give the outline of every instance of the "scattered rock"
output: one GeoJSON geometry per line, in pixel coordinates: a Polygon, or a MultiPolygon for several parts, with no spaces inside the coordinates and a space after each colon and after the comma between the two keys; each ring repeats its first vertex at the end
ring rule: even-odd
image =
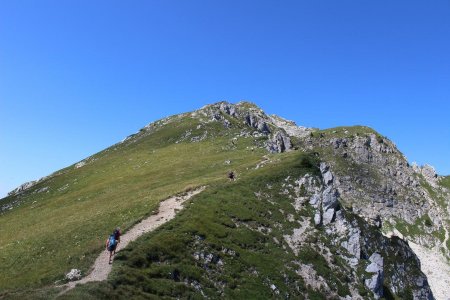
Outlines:
{"type": "Polygon", "coordinates": [[[81,279],[82,275],[80,270],[76,269],[71,269],[71,271],[70,272],[66,274],[65,278],[70,281],[73,281],[81,279]]]}
{"type": "Polygon", "coordinates": [[[81,168],[82,167],[86,165],[86,162],[84,161],[82,161],[76,164],[75,165],[75,169],[81,168]]]}

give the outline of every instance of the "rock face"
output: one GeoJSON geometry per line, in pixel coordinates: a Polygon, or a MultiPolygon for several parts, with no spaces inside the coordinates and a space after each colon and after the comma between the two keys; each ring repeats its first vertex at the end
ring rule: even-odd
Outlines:
{"type": "MultiPolygon", "coordinates": [[[[330,167],[334,169],[332,177],[321,165],[323,177],[326,184],[333,182],[333,186],[344,200],[344,204],[351,207],[356,213],[372,223],[379,222],[387,231],[397,227],[407,227],[411,231],[419,231],[424,234],[407,237],[418,243],[433,247],[440,247],[442,241],[435,236],[443,236],[448,219],[448,214],[438,200],[449,197],[438,188],[434,188],[433,196],[426,184],[432,188],[438,186],[438,177],[433,168],[429,166],[419,167],[409,164],[393,143],[366,127],[359,128],[329,130],[319,134],[315,134],[304,139],[305,148],[319,152],[330,167]]],[[[450,258],[450,252],[443,245],[442,249],[450,258]]]]}
{"type": "Polygon", "coordinates": [[[365,280],[365,284],[373,293],[375,298],[378,299],[383,296],[383,283],[384,277],[383,264],[383,260],[382,256],[378,253],[374,253],[369,257],[370,264],[366,267],[365,271],[374,275],[371,277],[365,280]]]}
{"type": "Polygon", "coordinates": [[[274,153],[280,153],[285,152],[291,150],[292,146],[292,144],[290,138],[285,133],[281,131],[277,131],[276,133],[271,136],[267,142],[267,143],[266,147],[269,152],[274,153]]]}
{"type": "Polygon", "coordinates": [[[315,214],[314,221],[316,225],[322,224],[326,225],[332,222],[335,215],[336,209],[338,209],[339,203],[338,199],[339,195],[338,191],[333,187],[333,177],[330,170],[328,165],[325,163],[320,163],[320,170],[322,174],[322,179],[324,183],[324,187],[322,191],[313,195],[309,202],[315,209],[315,214]]]}
{"type": "MultiPolygon", "coordinates": [[[[365,271],[364,284],[373,294],[374,298],[379,299],[384,296],[383,289],[399,295],[405,290],[410,290],[411,294],[402,296],[417,299],[433,299],[432,293],[423,273],[416,271],[420,269],[420,262],[407,243],[395,236],[388,238],[382,235],[379,229],[381,224],[369,223],[359,217],[355,219],[352,214],[342,209],[340,194],[335,187],[334,176],[330,165],[322,161],[320,167],[321,185],[314,184],[314,179],[308,176],[297,181],[299,185],[304,185],[304,190],[311,194],[307,202],[314,208],[314,214],[313,221],[316,226],[323,226],[327,235],[332,239],[334,244],[342,247],[346,252],[340,254],[343,258],[354,271],[363,266],[365,271]],[[384,264],[384,257],[392,257],[394,252],[397,258],[390,260],[389,264],[384,264]]],[[[296,251],[300,251],[293,246],[296,251]]]]}

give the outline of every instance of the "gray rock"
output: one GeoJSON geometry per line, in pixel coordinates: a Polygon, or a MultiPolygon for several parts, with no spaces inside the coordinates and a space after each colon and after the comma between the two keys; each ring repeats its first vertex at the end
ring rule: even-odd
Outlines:
{"type": "Polygon", "coordinates": [[[320,225],[321,223],[321,217],[320,212],[316,212],[314,216],[314,222],[316,226],[320,225]]]}
{"type": "Polygon", "coordinates": [[[360,256],[361,249],[360,242],[360,230],[357,228],[350,228],[348,236],[348,240],[344,241],[341,245],[352,255],[359,260],[360,256]]]}
{"type": "Polygon", "coordinates": [[[82,275],[80,270],[76,269],[71,269],[71,271],[65,275],[66,279],[70,281],[73,281],[81,279],[82,275]]]}
{"type": "Polygon", "coordinates": [[[438,176],[433,166],[426,164],[421,169],[421,173],[427,181],[428,183],[434,187],[436,187],[438,182],[438,176]]]}
{"type": "Polygon", "coordinates": [[[373,292],[375,299],[380,299],[383,295],[383,282],[384,278],[383,263],[383,258],[380,254],[375,252],[370,256],[369,260],[371,263],[366,267],[365,271],[373,274],[369,279],[365,279],[365,286],[373,292]]]}
{"type": "Polygon", "coordinates": [[[337,207],[339,202],[338,201],[339,192],[331,186],[328,186],[323,192],[323,201],[322,206],[323,204],[323,210],[325,211],[331,208],[333,208],[333,209],[337,207]]]}
{"type": "MultiPolygon", "coordinates": [[[[435,299],[432,293],[429,288],[420,288],[422,289],[414,290],[413,293],[413,300],[433,300],[435,299]]],[[[427,280],[424,277],[424,285],[428,286],[427,280]]]]}
{"type": "Polygon", "coordinates": [[[330,168],[328,164],[324,162],[321,162],[320,165],[320,170],[322,174],[323,180],[326,186],[332,183],[333,181],[333,176],[331,172],[330,168]]]}
{"type": "Polygon", "coordinates": [[[275,126],[283,129],[289,136],[293,136],[301,138],[304,137],[308,136],[312,131],[312,129],[301,126],[297,126],[297,124],[293,121],[287,120],[278,116],[274,115],[270,115],[270,122],[275,125],[275,126]]]}
{"type": "Polygon", "coordinates": [[[330,185],[333,181],[333,176],[331,172],[329,171],[328,171],[323,174],[323,178],[325,185],[330,185]]]}
{"type": "Polygon", "coordinates": [[[270,133],[270,130],[267,124],[263,118],[254,114],[250,113],[245,117],[245,120],[246,124],[254,128],[263,133],[268,134],[270,133]]]}
{"type": "Polygon", "coordinates": [[[41,188],[34,192],[39,193],[40,193],[49,191],[49,187],[47,186],[42,188],[41,188]]]}
{"type": "Polygon", "coordinates": [[[326,225],[332,222],[334,217],[335,211],[335,209],[333,208],[328,208],[323,214],[323,225],[326,225]]]}
{"type": "Polygon", "coordinates": [[[219,109],[225,113],[231,116],[236,116],[236,109],[235,105],[230,104],[228,103],[222,102],[220,105],[219,109]]]}
{"type": "Polygon", "coordinates": [[[322,174],[328,171],[329,169],[329,165],[327,163],[323,162],[321,162],[320,165],[320,170],[322,174]]]}
{"type": "Polygon", "coordinates": [[[278,131],[270,137],[266,144],[266,147],[269,152],[274,153],[280,153],[285,152],[291,150],[292,146],[292,144],[290,138],[284,132],[280,131],[278,131]]]}
{"type": "Polygon", "coordinates": [[[320,203],[321,198],[319,194],[315,193],[310,199],[309,202],[312,206],[317,208],[320,203]]]}

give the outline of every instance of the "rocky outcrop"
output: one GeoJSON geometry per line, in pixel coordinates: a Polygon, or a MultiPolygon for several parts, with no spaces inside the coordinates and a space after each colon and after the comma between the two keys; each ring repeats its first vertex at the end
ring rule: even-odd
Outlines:
{"type": "MultiPolygon", "coordinates": [[[[364,270],[363,283],[373,294],[374,298],[379,299],[385,296],[384,291],[407,298],[418,299],[433,299],[433,295],[424,274],[420,272],[420,261],[405,241],[401,240],[396,235],[389,238],[383,236],[380,230],[381,220],[377,217],[369,223],[355,213],[342,209],[340,195],[335,186],[335,175],[328,163],[322,162],[320,166],[321,185],[317,186],[313,178],[308,175],[297,181],[310,196],[307,202],[314,208],[313,219],[315,226],[323,227],[324,231],[334,245],[342,247],[343,251],[338,251],[338,255],[356,272],[360,269],[364,270]],[[386,262],[385,258],[389,258],[386,262]]],[[[302,247],[292,241],[296,235],[294,230],[293,235],[286,238],[291,248],[298,250],[302,247]]],[[[297,238],[298,241],[304,241],[309,233],[304,224],[301,231],[303,238],[297,238]]]]}
{"type": "Polygon", "coordinates": [[[19,194],[32,187],[38,183],[38,181],[29,181],[31,182],[27,182],[21,185],[15,189],[8,193],[8,196],[13,196],[19,194]]]}
{"type": "Polygon", "coordinates": [[[339,198],[339,193],[333,186],[333,177],[330,170],[328,165],[325,163],[321,163],[320,168],[322,176],[322,180],[324,184],[323,190],[319,193],[315,193],[308,202],[315,208],[315,214],[314,221],[317,226],[321,224],[326,225],[332,222],[334,218],[336,210],[339,205],[338,196],[339,198]]]}
{"type": "Polygon", "coordinates": [[[267,142],[266,143],[266,148],[269,152],[274,153],[280,153],[284,152],[289,151],[292,149],[292,144],[290,138],[285,133],[281,131],[278,131],[271,136],[270,136],[267,142]]]}
{"type": "MultiPolygon", "coordinates": [[[[233,104],[226,102],[219,103],[205,106],[193,114],[193,116],[206,116],[212,121],[218,121],[223,123],[225,127],[229,129],[234,128],[230,120],[235,119],[255,131],[246,134],[256,137],[266,137],[267,139],[263,145],[270,153],[280,153],[291,150],[293,146],[290,137],[291,135],[304,136],[305,132],[309,130],[303,127],[298,127],[292,122],[287,121],[275,116],[267,116],[262,110],[252,103],[246,102],[241,102],[237,104],[233,104]],[[227,118],[231,118],[229,121],[227,118]]],[[[246,132],[241,133],[245,135],[246,132]]]]}
{"type": "Polygon", "coordinates": [[[271,122],[275,127],[281,128],[290,136],[298,137],[300,138],[308,136],[313,130],[312,128],[308,128],[303,126],[299,126],[293,121],[287,120],[280,117],[276,115],[272,115],[269,117],[271,122]]]}
{"type": "Polygon", "coordinates": [[[268,134],[271,132],[268,125],[267,124],[264,119],[264,118],[259,115],[251,113],[248,113],[245,117],[245,122],[248,126],[252,127],[260,132],[264,134],[268,134]]]}
{"type": "Polygon", "coordinates": [[[366,267],[365,272],[373,274],[369,279],[365,279],[365,285],[373,292],[375,299],[380,299],[383,295],[383,282],[384,278],[383,263],[383,257],[378,253],[374,253],[369,257],[370,264],[366,267]]]}
{"type": "Polygon", "coordinates": [[[422,175],[427,182],[429,184],[433,187],[436,188],[438,185],[439,178],[433,166],[426,164],[422,166],[419,166],[415,163],[412,164],[412,169],[418,174],[422,175]]]}
{"type": "MultiPolygon", "coordinates": [[[[344,200],[343,204],[351,207],[360,216],[373,223],[377,217],[383,225],[395,227],[399,221],[404,226],[416,227],[413,231],[420,231],[424,233],[419,236],[409,237],[417,242],[431,246],[439,246],[442,242],[435,236],[443,234],[443,228],[446,223],[442,213],[443,208],[439,208],[438,198],[445,198],[445,195],[436,196],[423,184],[424,180],[432,187],[437,185],[438,178],[433,168],[429,166],[419,167],[409,165],[406,159],[391,141],[377,134],[372,130],[366,127],[358,127],[350,130],[342,129],[315,134],[304,139],[305,148],[323,153],[323,159],[334,169],[333,178],[322,170],[324,180],[328,183],[332,180],[334,186],[344,200]]],[[[440,193],[439,189],[434,189],[433,193],[440,193]]]]}
{"type": "MultiPolygon", "coordinates": [[[[49,178],[51,175],[49,176],[43,177],[38,180],[27,182],[21,185],[15,189],[8,193],[8,196],[15,196],[21,194],[26,191],[30,189],[43,181],[49,178]]],[[[44,187],[36,191],[34,191],[38,193],[48,191],[48,187],[44,187]]]]}

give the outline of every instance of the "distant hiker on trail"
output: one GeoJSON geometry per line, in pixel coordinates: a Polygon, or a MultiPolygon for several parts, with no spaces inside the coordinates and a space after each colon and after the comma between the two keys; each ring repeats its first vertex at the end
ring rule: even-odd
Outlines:
{"type": "Polygon", "coordinates": [[[106,242],[106,248],[110,253],[109,260],[109,264],[113,263],[112,262],[112,256],[115,255],[116,249],[119,242],[120,244],[120,240],[121,232],[119,227],[117,227],[114,231],[109,237],[106,242]]]}
{"type": "Polygon", "coordinates": [[[229,181],[234,181],[235,179],[235,173],[233,171],[229,171],[231,172],[228,172],[228,178],[231,180],[229,181]]]}

